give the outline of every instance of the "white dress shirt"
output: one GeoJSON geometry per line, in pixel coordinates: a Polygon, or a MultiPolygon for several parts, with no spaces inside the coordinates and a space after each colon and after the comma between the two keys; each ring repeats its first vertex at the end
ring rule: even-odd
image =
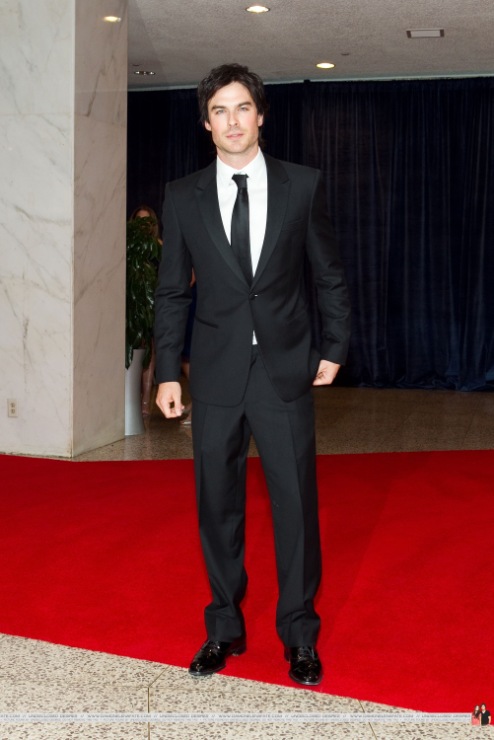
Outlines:
{"type": "Polygon", "coordinates": [[[260,149],[255,158],[245,167],[241,170],[237,170],[224,163],[221,159],[217,158],[217,187],[220,210],[223,224],[227,237],[231,242],[231,224],[233,210],[238,191],[238,187],[232,178],[234,174],[248,174],[247,186],[249,201],[249,220],[252,269],[254,275],[258,264],[265,234],[267,215],[267,173],[265,161],[260,149]]]}

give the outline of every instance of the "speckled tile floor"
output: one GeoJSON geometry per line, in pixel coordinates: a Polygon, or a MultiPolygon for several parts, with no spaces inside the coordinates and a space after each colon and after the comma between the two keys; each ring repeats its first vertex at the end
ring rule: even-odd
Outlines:
{"type": "MultiPolygon", "coordinates": [[[[452,391],[436,391],[336,387],[315,389],[316,425],[318,454],[341,454],[404,451],[470,449],[490,449],[494,447],[494,393],[464,393],[452,391]]],[[[146,432],[79,456],[75,461],[100,460],[179,459],[192,457],[191,428],[177,421],[165,419],[154,406],[153,412],[146,422],[146,432]]],[[[256,455],[255,445],[251,444],[251,454],[256,455]]],[[[185,400],[189,400],[185,388],[185,400]]]]}
{"type": "MultiPolygon", "coordinates": [[[[0,740],[228,740],[326,740],[420,740],[463,740],[494,736],[494,727],[472,727],[464,721],[444,723],[419,722],[405,710],[294,688],[280,687],[218,675],[206,680],[191,680],[184,669],[65,647],[0,634],[0,740]],[[239,712],[257,715],[257,721],[240,721],[233,716],[239,712]],[[36,713],[51,713],[53,721],[31,721],[36,713]],[[94,722],[82,721],[78,714],[95,714],[94,722]],[[192,713],[209,717],[196,716],[193,722],[181,716],[192,713]],[[109,723],[97,715],[114,714],[109,723]],[[386,714],[386,721],[378,722],[380,712],[386,714]],[[334,722],[339,714],[345,714],[344,721],[334,722]],[[211,713],[223,715],[211,721],[211,713]],[[305,721],[294,721],[293,714],[305,721]],[[27,713],[30,721],[21,721],[27,713]]],[[[339,454],[425,450],[490,449],[494,447],[494,394],[334,387],[315,391],[318,453],[339,454]]],[[[156,409],[146,424],[146,432],[80,456],[75,461],[188,458],[192,456],[190,427],[163,419],[156,409]]],[[[257,454],[253,444],[251,454],[257,454]]]]}
{"type": "Polygon", "coordinates": [[[412,740],[416,738],[429,738],[433,740],[467,740],[480,737],[494,737],[494,728],[473,728],[465,721],[432,724],[417,721],[417,714],[400,709],[294,688],[281,687],[219,675],[203,680],[191,680],[185,669],[82,650],[0,634],[0,740],[160,740],[182,740],[190,738],[202,740],[299,740],[330,740],[412,740]],[[49,714],[51,719],[26,722],[24,715],[32,715],[49,714]],[[81,720],[83,714],[94,715],[91,722],[81,720]],[[109,713],[111,721],[104,721],[109,713]],[[249,713],[253,719],[245,721],[249,713]]]}

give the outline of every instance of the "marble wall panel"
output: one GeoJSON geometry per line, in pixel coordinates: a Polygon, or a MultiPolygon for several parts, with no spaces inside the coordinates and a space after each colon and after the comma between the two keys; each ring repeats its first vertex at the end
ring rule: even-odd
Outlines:
{"type": "Polygon", "coordinates": [[[85,0],[77,6],[76,25],[75,156],[74,340],[74,455],[107,443],[124,436],[125,315],[126,131],[127,90],[127,2],[116,0],[104,10],[122,18],[120,23],[111,24],[101,22],[101,0],[85,0]]]}
{"type": "Polygon", "coordinates": [[[0,88],[0,114],[21,115],[43,115],[70,111],[73,106],[73,58],[75,7],[75,0],[2,0],[0,4],[0,77],[2,81],[0,88]]]}
{"type": "Polygon", "coordinates": [[[0,172],[0,368],[0,451],[33,454],[68,455],[71,446],[72,340],[73,152],[73,77],[68,73],[73,66],[73,21],[75,16],[66,0],[43,0],[34,7],[28,0],[5,0],[1,7],[0,38],[0,172]],[[17,399],[18,418],[7,418],[7,398],[17,399]]]}
{"type": "Polygon", "coordinates": [[[100,0],[4,0],[0,6],[0,161],[0,401],[0,452],[66,457],[123,437],[124,389],[125,167],[127,60],[126,0],[106,0],[104,11],[122,16],[122,23],[113,26],[102,22],[103,9],[100,0]],[[7,398],[18,400],[18,419],[7,418],[7,398]]]}

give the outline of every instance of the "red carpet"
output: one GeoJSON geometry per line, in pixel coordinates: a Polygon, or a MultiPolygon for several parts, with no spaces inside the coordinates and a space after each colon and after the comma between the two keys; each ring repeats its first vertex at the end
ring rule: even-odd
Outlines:
{"type": "MultiPolygon", "coordinates": [[[[324,579],[317,606],[324,620],[319,646],[327,672],[320,691],[428,711],[467,711],[493,693],[494,643],[493,639],[494,595],[492,580],[494,513],[492,482],[494,451],[324,456],[319,461],[321,520],[324,549],[324,579]]],[[[209,596],[198,544],[191,461],[78,463],[0,456],[2,491],[0,503],[0,632],[84,648],[185,666],[203,639],[202,609],[209,596]]],[[[247,564],[250,580],[245,606],[249,648],[244,656],[230,660],[226,674],[291,686],[274,627],[276,586],[269,506],[258,459],[249,460],[248,544],[247,564]],[[259,664],[267,646],[269,658],[259,664]]]]}

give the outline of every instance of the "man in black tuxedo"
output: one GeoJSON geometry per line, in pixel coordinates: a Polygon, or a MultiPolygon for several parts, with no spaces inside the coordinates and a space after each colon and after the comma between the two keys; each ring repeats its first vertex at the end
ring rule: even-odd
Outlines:
{"type": "Polygon", "coordinates": [[[241,604],[248,583],[244,565],[244,532],[246,459],[251,433],[255,439],[267,481],[272,506],[279,591],[276,626],[290,664],[289,674],[298,684],[317,685],[322,677],[322,666],[315,647],[321,621],[313,607],[321,569],[315,462],[315,439],[311,385],[330,385],[347,356],[350,310],[343,270],[327,213],[320,171],[272,159],[260,151],[259,136],[267,106],[262,79],[239,64],[215,67],[197,88],[201,117],[217,149],[217,160],[205,169],[167,185],[163,215],[163,252],[156,298],[157,403],[167,418],[181,417],[180,356],[191,297],[190,278],[193,269],[196,278],[197,304],[191,349],[190,384],[194,415],[192,428],[200,535],[213,598],[205,611],[207,638],[188,669],[193,677],[207,676],[224,668],[228,656],[241,654],[247,646],[241,604]],[[321,349],[314,349],[303,278],[306,257],[312,266],[322,324],[321,349]]]}

